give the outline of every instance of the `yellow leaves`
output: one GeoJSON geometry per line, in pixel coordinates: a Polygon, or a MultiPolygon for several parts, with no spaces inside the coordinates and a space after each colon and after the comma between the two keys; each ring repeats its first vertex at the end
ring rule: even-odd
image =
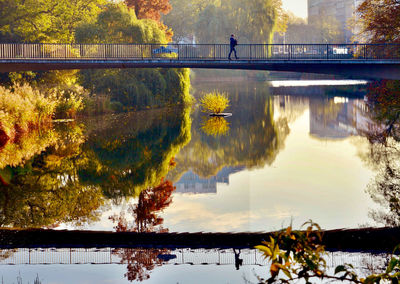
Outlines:
{"type": "Polygon", "coordinates": [[[212,92],[207,94],[200,99],[200,102],[203,109],[203,112],[210,112],[218,114],[225,110],[229,105],[229,100],[226,94],[227,93],[219,93],[218,91],[214,91],[212,92]]]}
{"type": "Polygon", "coordinates": [[[274,238],[270,237],[270,242],[263,242],[264,245],[261,245],[255,246],[255,248],[263,252],[265,257],[265,258],[269,258],[273,261],[280,257],[281,252],[279,247],[278,243],[276,243],[274,238]]]}
{"type": "Polygon", "coordinates": [[[259,246],[255,246],[255,248],[265,253],[263,254],[267,257],[271,256],[272,254],[271,249],[269,247],[261,245],[257,245],[259,246]]]}
{"type": "Polygon", "coordinates": [[[201,124],[201,128],[205,134],[216,137],[218,136],[227,135],[228,132],[230,128],[228,123],[225,118],[221,117],[212,117],[207,120],[201,124]]]}

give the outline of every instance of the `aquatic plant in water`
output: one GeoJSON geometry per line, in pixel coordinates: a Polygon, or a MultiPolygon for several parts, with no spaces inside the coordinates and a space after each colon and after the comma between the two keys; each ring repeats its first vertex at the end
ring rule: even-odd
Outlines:
{"type": "Polygon", "coordinates": [[[229,98],[228,98],[226,93],[221,93],[217,91],[213,91],[213,92],[207,94],[203,96],[200,100],[201,105],[203,109],[203,112],[210,112],[214,114],[218,114],[224,111],[229,105],[229,98]]]}

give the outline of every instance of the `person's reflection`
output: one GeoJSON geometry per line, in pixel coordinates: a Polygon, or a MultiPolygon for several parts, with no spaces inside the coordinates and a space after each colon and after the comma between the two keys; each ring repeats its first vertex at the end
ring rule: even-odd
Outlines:
{"type": "Polygon", "coordinates": [[[240,266],[244,265],[243,264],[243,259],[240,258],[240,250],[239,248],[237,253],[236,250],[237,249],[233,249],[235,256],[235,266],[236,270],[239,270],[240,266]]]}

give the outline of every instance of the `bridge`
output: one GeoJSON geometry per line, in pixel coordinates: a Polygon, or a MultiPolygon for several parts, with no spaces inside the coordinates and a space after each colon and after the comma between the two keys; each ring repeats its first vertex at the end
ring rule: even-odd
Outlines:
{"type": "MultiPolygon", "coordinates": [[[[150,262],[161,264],[183,265],[187,264],[192,265],[236,265],[236,258],[240,258],[242,261],[241,265],[247,266],[252,265],[267,266],[269,263],[260,251],[253,249],[244,249],[240,250],[226,249],[190,249],[186,248],[172,249],[112,248],[22,248],[18,249],[4,249],[0,250],[0,267],[7,265],[41,265],[64,264],[126,264],[128,261],[146,264],[150,262]]],[[[379,254],[347,252],[336,251],[334,252],[328,252],[324,257],[329,268],[333,268],[346,263],[351,263],[355,268],[364,269],[371,267],[383,269],[391,255],[387,254],[379,254]]]]}
{"type": "Polygon", "coordinates": [[[230,49],[229,44],[169,44],[165,45],[157,44],[58,44],[36,43],[25,44],[11,43],[1,43],[0,48],[0,72],[61,70],[72,69],[140,68],[201,68],[224,69],[281,71],[328,74],[335,74],[359,78],[373,78],[400,79],[400,45],[396,44],[239,44],[236,48],[239,59],[227,60],[230,49]]]}

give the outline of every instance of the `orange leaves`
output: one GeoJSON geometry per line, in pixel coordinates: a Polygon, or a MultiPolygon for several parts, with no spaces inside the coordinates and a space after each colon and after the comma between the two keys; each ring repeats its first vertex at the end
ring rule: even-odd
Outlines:
{"type": "Polygon", "coordinates": [[[358,7],[357,11],[362,27],[362,33],[373,43],[377,43],[400,42],[400,36],[399,32],[400,22],[400,6],[397,0],[380,0],[376,1],[370,0],[366,0],[358,7]]]}
{"type": "Polygon", "coordinates": [[[139,19],[152,19],[158,22],[160,22],[161,17],[161,13],[163,14],[167,14],[172,8],[172,7],[169,2],[169,0],[150,0],[152,1],[146,0],[125,0],[126,5],[129,7],[134,9],[137,17],[139,19]]]}

